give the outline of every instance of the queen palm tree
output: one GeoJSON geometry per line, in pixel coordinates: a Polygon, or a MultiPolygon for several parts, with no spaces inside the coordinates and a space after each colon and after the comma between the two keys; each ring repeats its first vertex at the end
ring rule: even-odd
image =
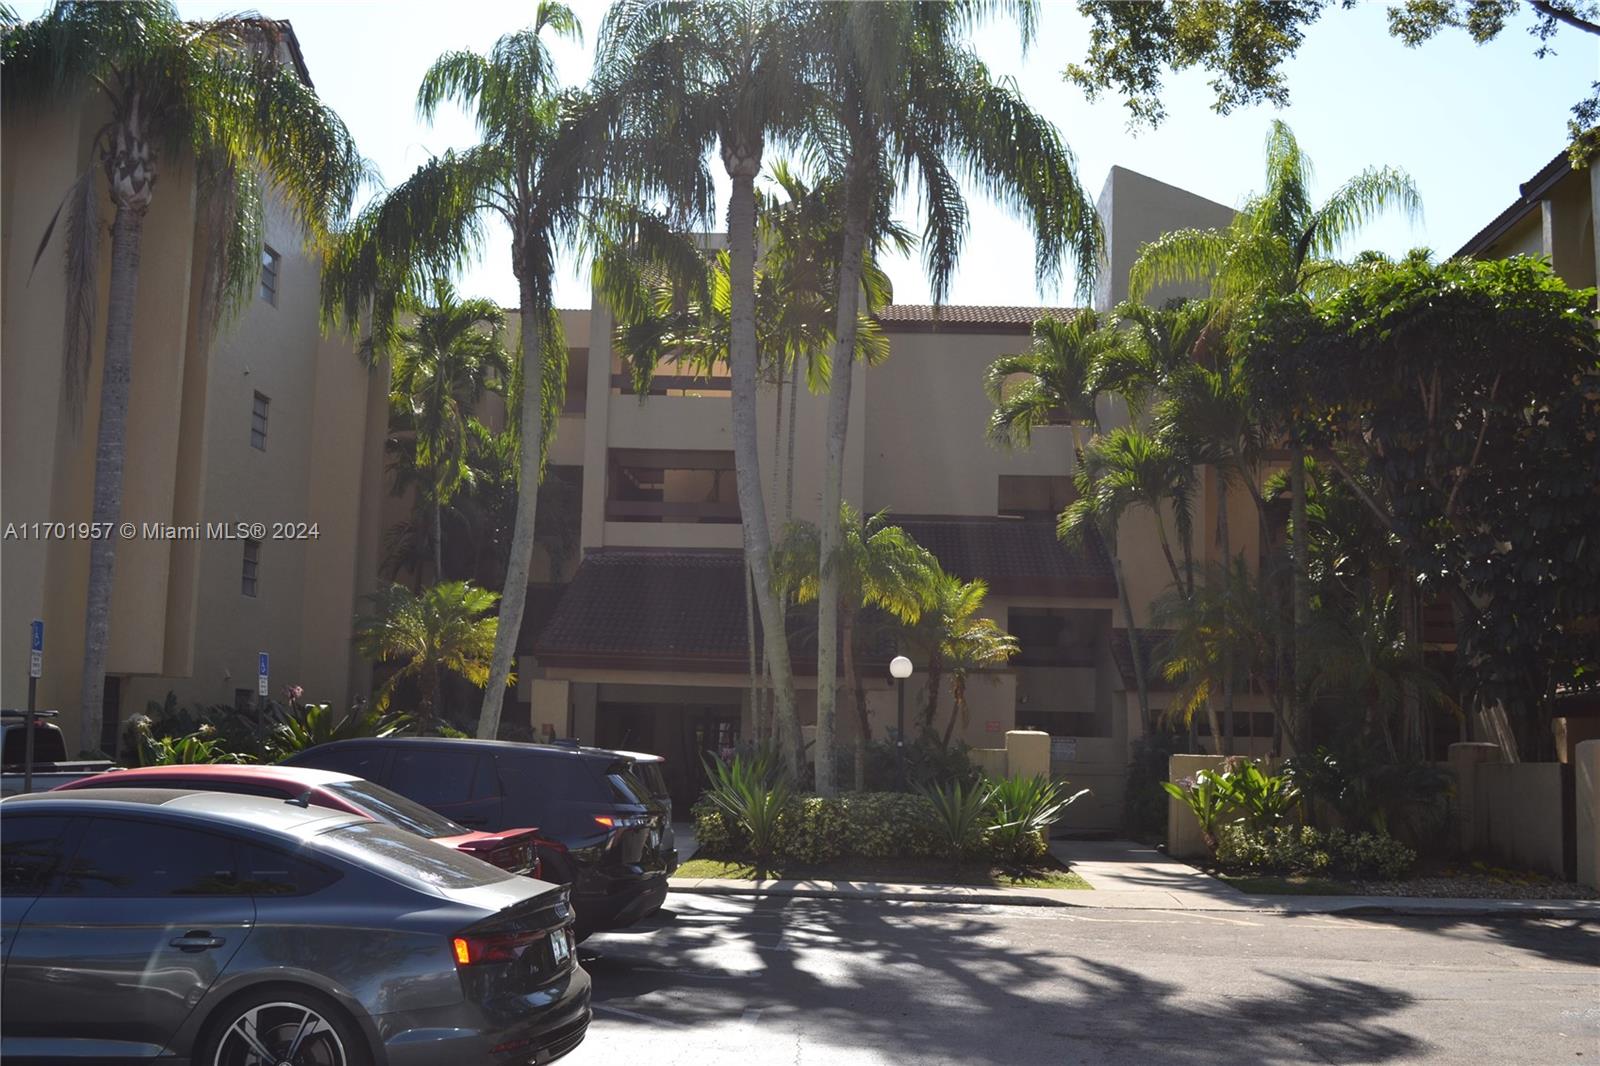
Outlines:
{"type": "Polygon", "coordinates": [[[597,96],[608,102],[622,129],[633,131],[636,139],[675,153],[690,149],[692,164],[679,157],[678,167],[698,175],[700,158],[716,147],[732,185],[728,206],[729,359],[733,439],[743,544],[764,636],[766,660],[774,678],[779,744],[792,775],[798,779],[803,757],[783,613],[773,590],[770,535],[760,471],[756,431],[759,370],[756,313],[756,182],[769,141],[795,140],[808,124],[816,99],[806,78],[804,51],[797,47],[796,6],[771,0],[737,0],[715,4],[621,0],[606,14],[595,64],[597,96]]]}
{"type": "Polygon", "coordinates": [[[370,611],[354,620],[357,651],[378,662],[398,661],[402,664],[375,692],[374,707],[381,711],[388,707],[396,688],[404,681],[415,680],[425,702],[420,717],[426,722],[436,721],[443,711],[439,698],[444,674],[455,674],[480,687],[491,680],[492,655],[496,641],[497,618],[488,615],[499,596],[468,582],[440,582],[418,593],[393,583],[370,596],[370,611]]]}
{"type": "Polygon", "coordinates": [[[472,111],[481,141],[476,146],[438,156],[360,214],[327,262],[322,295],[326,315],[348,323],[369,322],[371,349],[387,355],[396,340],[397,309],[434,275],[451,273],[476,254],[491,219],[510,229],[512,269],[518,283],[521,354],[512,379],[513,406],[518,412],[517,508],[508,554],[490,684],[486,685],[477,735],[492,739],[498,732],[506,679],[510,676],[525,605],[534,544],[543,461],[564,396],[566,352],[552,298],[554,265],[611,206],[595,197],[598,184],[638,148],[622,137],[605,137],[607,114],[580,95],[560,92],[544,34],[575,38],[582,34],[577,19],[564,4],[541,0],[531,27],[501,37],[486,56],[463,50],[442,55],[425,75],[417,96],[418,112],[429,118],[448,100],[472,111]]]}
{"type": "MultiPolygon", "coordinates": [[[[826,422],[822,515],[833,515],[841,506],[860,286],[859,271],[876,216],[885,214],[902,185],[915,187],[924,217],[923,258],[936,304],[944,301],[967,230],[967,208],[961,185],[964,177],[1031,221],[1035,237],[1036,270],[1041,282],[1058,278],[1063,259],[1071,255],[1078,263],[1080,287],[1087,292],[1102,243],[1098,215],[1077,179],[1071,155],[1053,126],[1032,109],[1011,81],[995,79],[966,42],[966,31],[998,7],[1017,12],[1023,45],[1032,37],[1033,8],[974,1],[950,3],[889,0],[871,4],[805,3],[806,40],[824,105],[814,139],[840,178],[844,196],[838,265],[838,320],[826,422]]],[[[817,744],[818,791],[831,795],[836,679],[825,669],[819,676],[817,744]]],[[[820,662],[832,662],[841,588],[827,568],[818,593],[820,662]]],[[[840,549],[839,530],[824,522],[821,543],[823,558],[840,549]]]]}
{"type": "Polygon", "coordinates": [[[500,336],[505,315],[492,300],[459,298],[448,279],[434,278],[431,305],[417,309],[414,322],[400,329],[391,372],[391,406],[397,429],[409,438],[411,466],[422,475],[418,499],[430,510],[434,581],[444,580],[442,513],[472,473],[469,454],[475,431],[475,409],[484,392],[505,382],[510,370],[500,336]]]}
{"type": "MultiPolygon", "coordinates": [[[[773,554],[778,590],[802,603],[815,601],[825,572],[831,570],[845,594],[836,647],[841,648],[848,691],[858,716],[859,732],[855,761],[855,786],[858,791],[865,787],[865,746],[871,739],[870,721],[863,696],[864,689],[857,663],[857,627],[862,609],[873,608],[886,612],[904,625],[916,623],[929,603],[939,570],[933,556],[900,527],[891,525],[883,511],[864,518],[846,503],[839,510],[841,548],[824,564],[819,531],[814,524],[802,521],[790,522],[773,554]]],[[[837,668],[819,657],[818,676],[837,668]]]]}
{"type": "MultiPolygon", "coordinates": [[[[92,136],[96,161],[66,190],[64,247],[67,282],[64,377],[70,410],[79,418],[86,396],[98,299],[102,188],[96,171],[103,172],[113,207],[110,273],[95,460],[92,520],[108,527],[120,517],[142,229],[164,166],[194,159],[208,242],[197,271],[203,284],[198,317],[206,342],[225,312],[245,306],[254,293],[260,270],[263,180],[271,182],[310,240],[318,240],[348,209],[367,171],[343,123],[290,68],[279,61],[285,33],[280,24],[257,17],[227,16],[207,21],[185,21],[167,0],[136,0],[114,4],[57,0],[41,18],[6,28],[0,59],[0,91],[9,106],[75,104],[87,93],[106,106],[110,117],[92,136]]],[[[82,745],[96,744],[100,734],[116,540],[108,536],[90,542],[80,723],[82,745]]],[[[59,208],[39,243],[42,256],[61,213],[59,208]]]]}
{"type": "Polygon", "coordinates": [[[923,714],[923,731],[932,731],[944,675],[950,676],[953,705],[951,716],[942,733],[942,743],[947,747],[958,720],[966,721],[966,686],[972,672],[1004,664],[1019,651],[1018,641],[993,620],[980,614],[987,594],[987,584],[981,580],[967,581],[939,570],[934,574],[926,607],[920,619],[909,628],[912,641],[926,648],[927,697],[923,714]]]}
{"type": "MultiPolygon", "coordinates": [[[[1160,283],[1209,282],[1217,324],[1223,331],[1240,310],[1261,298],[1303,292],[1313,296],[1330,290],[1349,277],[1349,268],[1334,258],[1356,230],[1391,205],[1413,218],[1421,217],[1421,199],[1409,175],[1392,167],[1370,168],[1343,183],[1320,207],[1311,201],[1311,166],[1287,124],[1274,119],[1266,146],[1265,190],[1252,196],[1226,230],[1179,229],[1144,246],[1129,273],[1130,297],[1140,300],[1160,283]]],[[[1305,458],[1292,414],[1283,420],[1291,451],[1290,464],[1294,627],[1296,662],[1306,662],[1305,634],[1310,615],[1310,592],[1306,572],[1305,458]]],[[[1291,687],[1297,719],[1301,706],[1297,684],[1291,687]]]]}

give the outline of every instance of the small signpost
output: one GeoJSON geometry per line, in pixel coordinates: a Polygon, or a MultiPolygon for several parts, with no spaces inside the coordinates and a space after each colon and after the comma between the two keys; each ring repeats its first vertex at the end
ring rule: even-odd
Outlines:
{"type": "Polygon", "coordinates": [[[257,688],[258,696],[265,698],[269,693],[269,656],[267,652],[263,651],[258,653],[258,684],[257,688]]]}
{"type": "Polygon", "coordinates": [[[30,625],[30,652],[27,709],[25,724],[24,793],[31,793],[34,761],[36,696],[37,682],[42,673],[42,657],[44,642],[44,622],[35,618],[30,625]]]}

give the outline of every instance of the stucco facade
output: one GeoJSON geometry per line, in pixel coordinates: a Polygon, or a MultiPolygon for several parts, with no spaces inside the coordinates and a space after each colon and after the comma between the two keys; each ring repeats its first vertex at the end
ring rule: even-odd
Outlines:
{"type": "MultiPolygon", "coordinates": [[[[274,696],[290,683],[304,686],[308,697],[343,706],[366,691],[369,671],[352,653],[350,623],[357,597],[370,590],[381,529],[381,444],[387,417],[387,372],[363,365],[350,339],[322,335],[318,315],[318,269],[289,215],[269,197],[264,240],[277,255],[274,300],[259,295],[211,341],[198,322],[199,278],[207,241],[188,162],[165,158],[142,238],[121,522],[133,524],[132,536],[118,531],[109,651],[107,720],[123,720],[173,691],[181,703],[234,704],[241,689],[254,699],[258,651],[269,652],[274,696]],[[223,537],[208,526],[263,523],[252,595],[245,590],[245,537],[223,537]]],[[[93,103],[25,112],[8,108],[0,132],[0,261],[5,271],[0,326],[0,524],[7,532],[0,567],[0,703],[23,707],[28,683],[27,628],[32,618],[47,623],[39,706],[59,709],[70,747],[96,748],[101,741],[77,736],[89,544],[34,524],[89,522],[110,256],[108,234],[100,256],[99,307],[86,402],[79,417],[69,409],[63,383],[64,280],[61,224],[33,265],[46,225],[78,172],[99,162],[91,156],[92,133],[104,121],[93,103]]]]}

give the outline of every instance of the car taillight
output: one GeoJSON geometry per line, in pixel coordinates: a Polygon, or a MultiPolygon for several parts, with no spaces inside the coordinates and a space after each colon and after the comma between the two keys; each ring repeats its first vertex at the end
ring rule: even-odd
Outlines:
{"type": "Polygon", "coordinates": [[[524,931],[520,932],[485,934],[467,934],[456,936],[452,941],[452,948],[455,961],[458,966],[469,966],[495,962],[513,962],[520,958],[523,952],[546,935],[544,931],[524,931]]]}
{"type": "Polygon", "coordinates": [[[651,820],[648,816],[620,816],[596,815],[593,820],[599,825],[608,829],[616,829],[637,828],[649,825],[651,820]]]}

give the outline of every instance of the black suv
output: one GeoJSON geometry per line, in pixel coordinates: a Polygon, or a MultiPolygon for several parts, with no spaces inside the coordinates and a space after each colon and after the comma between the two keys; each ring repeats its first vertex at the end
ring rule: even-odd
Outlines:
{"type": "Polygon", "coordinates": [[[466,739],[420,738],[358,738],[320,745],[287,759],[285,764],[337,770],[381,784],[470,828],[489,831],[518,826],[538,826],[545,879],[571,884],[576,928],[580,935],[629,925],[660,907],[667,892],[667,877],[678,864],[672,843],[671,808],[650,783],[660,777],[657,757],[589,748],[466,739]]]}

